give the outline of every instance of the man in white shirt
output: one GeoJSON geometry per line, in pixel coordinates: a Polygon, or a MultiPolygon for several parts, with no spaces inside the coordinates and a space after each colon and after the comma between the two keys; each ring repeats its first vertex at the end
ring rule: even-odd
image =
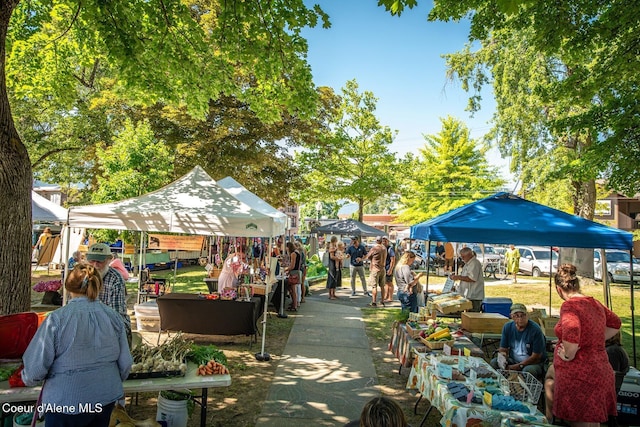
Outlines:
{"type": "Polygon", "coordinates": [[[480,312],[483,301],[485,297],[484,286],[484,279],[482,263],[476,258],[475,254],[471,248],[465,247],[460,250],[460,256],[465,263],[460,274],[450,276],[452,280],[459,280],[458,292],[473,303],[473,308],[469,311],[480,312]]]}

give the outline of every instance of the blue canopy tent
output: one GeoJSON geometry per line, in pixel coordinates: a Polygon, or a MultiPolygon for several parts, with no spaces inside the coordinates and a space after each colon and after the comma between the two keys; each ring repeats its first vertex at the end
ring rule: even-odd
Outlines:
{"type": "MultiPolygon", "coordinates": [[[[615,228],[610,227],[530,201],[508,193],[501,192],[461,207],[422,223],[410,227],[410,238],[428,241],[471,242],[481,243],[514,244],[580,248],[621,249],[633,252],[632,234],[615,228]]],[[[631,276],[631,317],[634,359],[636,355],[634,310],[634,291],[633,276],[631,276]]],[[[630,265],[631,275],[633,270],[630,265]]]]}

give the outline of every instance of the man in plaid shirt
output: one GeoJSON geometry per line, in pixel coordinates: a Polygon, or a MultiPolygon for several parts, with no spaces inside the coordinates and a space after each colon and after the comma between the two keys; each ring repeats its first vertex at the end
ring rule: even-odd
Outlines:
{"type": "Polygon", "coordinates": [[[131,345],[131,324],[130,319],[127,313],[126,296],[126,288],[124,279],[118,271],[109,265],[113,257],[110,247],[103,243],[98,243],[91,246],[86,255],[87,261],[99,271],[103,281],[103,285],[100,291],[99,298],[104,304],[112,308],[121,315],[126,329],[129,345],[131,345]]]}

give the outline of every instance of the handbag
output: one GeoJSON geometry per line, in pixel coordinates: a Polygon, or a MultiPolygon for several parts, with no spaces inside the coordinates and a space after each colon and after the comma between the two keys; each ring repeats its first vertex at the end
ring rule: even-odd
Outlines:
{"type": "Polygon", "coordinates": [[[297,285],[299,282],[300,284],[300,278],[298,273],[290,273],[288,277],[287,278],[287,283],[290,285],[297,285]]]}

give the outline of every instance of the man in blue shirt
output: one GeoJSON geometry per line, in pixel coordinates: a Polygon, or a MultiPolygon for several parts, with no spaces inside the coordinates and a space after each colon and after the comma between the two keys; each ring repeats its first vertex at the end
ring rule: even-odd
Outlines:
{"type": "Polygon", "coordinates": [[[492,359],[491,364],[494,368],[501,367],[500,360],[504,357],[507,361],[501,363],[506,365],[505,369],[510,370],[528,372],[541,381],[544,377],[546,357],[546,339],[539,325],[528,319],[527,310],[525,305],[518,303],[514,303],[511,307],[511,318],[514,320],[506,323],[503,327],[499,351],[499,353],[496,358],[492,359]]]}
{"type": "Polygon", "coordinates": [[[362,285],[364,295],[371,296],[367,289],[364,268],[363,259],[367,252],[366,248],[360,241],[359,237],[355,236],[351,238],[351,244],[347,249],[345,253],[350,258],[350,276],[351,280],[352,296],[356,295],[355,287],[356,273],[360,278],[362,285]]]}

